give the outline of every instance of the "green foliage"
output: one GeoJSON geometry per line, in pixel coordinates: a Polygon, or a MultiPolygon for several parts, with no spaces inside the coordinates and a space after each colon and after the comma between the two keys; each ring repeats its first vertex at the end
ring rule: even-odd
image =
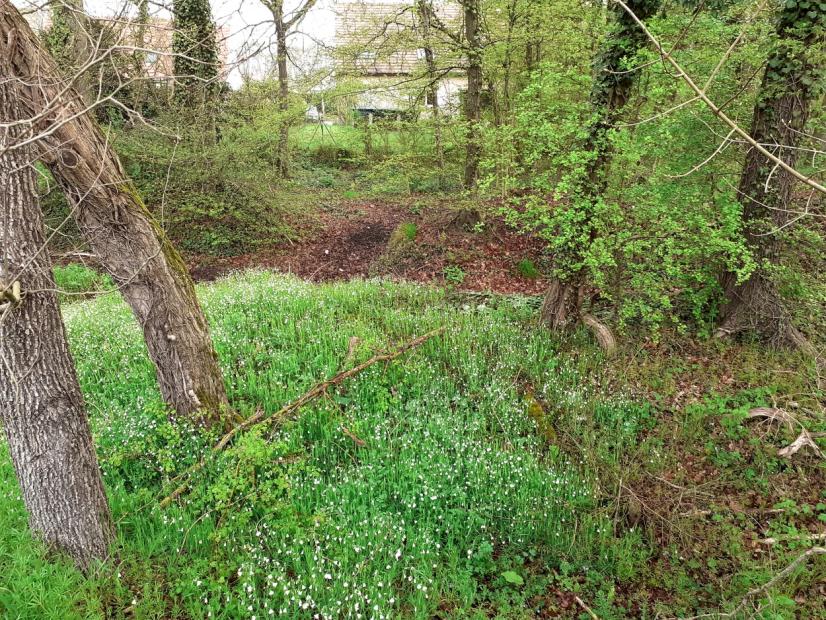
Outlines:
{"type": "Polygon", "coordinates": [[[116,145],[125,167],[149,207],[173,240],[185,251],[214,255],[234,255],[293,237],[298,214],[309,207],[303,200],[311,200],[310,195],[298,200],[279,177],[275,165],[275,137],[256,128],[234,123],[231,116],[221,128],[222,139],[217,142],[200,128],[180,127],[180,140],[149,128],[136,128],[118,135],[116,145]]]}
{"type": "MultiPolygon", "coordinates": [[[[501,137],[491,136],[492,145],[516,139],[519,157],[508,167],[500,163],[493,165],[485,188],[519,189],[523,197],[511,199],[504,213],[510,222],[545,239],[554,258],[554,275],[565,280],[580,274],[614,307],[620,326],[642,322],[655,331],[666,325],[708,333],[720,299],[719,274],[729,270],[744,278],[755,268],[742,234],[741,209],[734,186],[720,180],[739,171],[739,162],[730,158],[713,158],[693,174],[684,174],[716,149],[718,137],[708,129],[714,118],[705,110],[678,110],[654,122],[593,134],[594,91],[589,73],[569,65],[545,64],[517,97],[513,126],[501,137]],[[603,149],[611,153],[612,161],[604,181],[605,190],[595,197],[582,189],[590,167],[603,149]]],[[[715,64],[694,53],[729,37],[733,26],[712,13],[695,16],[691,35],[698,39],[688,44],[681,60],[691,64],[694,74],[713,71],[715,64]]],[[[643,119],[688,96],[684,86],[654,72],[644,75],[645,104],[633,114],[643,119]]],[[[727,100],[738,94],[738,74],[731,69],[748,62],[756,52],[751,46],[738,49],[712,82],[712,99],[727,100]]],[[[677,11],[664,18],[650,19],[649,26],[665,41],[681,32],[687,17],[677,11]]],[[[656,57],[643,46],[635,56],[613,59],[625,71],[656,57]]],[[[748,111],[748,101],[735,100],[734,106],[741,105],[748,111]]]]}
{"type": "Polygon", "coordinates": [[[460,285],[464,280],[466,275],[463,269],[458,265],[446,265],[443,270],[443,276],[446,282],[455,285],[460,285]]]}
{"type": "Polygon", "coordinates": [[[408,241],[414,241],[417,233],[417,227],[415,223],[411,222],[405,222],[399,225],[399,230],[400,234],[404,236],[408,241]]]}
{"type": "Polygon", "coordinates": [[[522,259],[516,263],[516,267],[519,274],[523,277],[530,279],[536,279],[541,275],[538,269],[532,260],[528,259],[522,259]]]}

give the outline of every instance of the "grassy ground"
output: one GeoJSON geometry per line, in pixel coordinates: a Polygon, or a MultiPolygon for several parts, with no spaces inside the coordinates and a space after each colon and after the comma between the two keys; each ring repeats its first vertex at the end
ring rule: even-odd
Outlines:
{"type": "MultiPolygon", "coordinates": [[[[588,617],[577,597],[600,618],[652,618],[731,608],[751,589],[767,581],[806,547],[826,519],[822,461],[806,452],[789,461],[776,456],[791,431],[755,426],[743,418],[751,406],[796,403],[800,417],[818,432],[816,376],[803,360],[762,355],[757,349],[701,346],[674,352],[649,343],[624,349],[617,361],[605,362],[582,335],[560,343],[534,329],[535,303],[530,298],[457,298],[438,289],[374,281],[315,286],[292,278],[252,272],[200,288],[233,404],[239,415],[275,410],[323,378],[434,327],[446,325],[446,332],[397,362],[371,368],[305,408],[289,423],[247,434],[219,458],[213,458],[180,501],[161,511],[157,502],[176,485],[173,479],[204,454],[214,440],[166,417],[137,327],[115,294],[66,305],[65,317],[119,534],[112,560],[85,580],[63,561],[49,562],[27,534],[25,515],[5,448],[0,453],[0,616],[12,618],[262,618],[271,616],[381,618],[588,617]]],[[[765,618],[822,617],[824,565],[822,556],[747,603],[765,618]]]]}

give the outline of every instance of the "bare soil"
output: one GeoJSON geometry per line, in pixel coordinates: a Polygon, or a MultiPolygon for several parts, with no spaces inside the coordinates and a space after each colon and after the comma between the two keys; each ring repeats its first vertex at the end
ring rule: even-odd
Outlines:
{"type": "Polygon", "coordinates": [[[461,270],[464,279],[449,282],[461,290],[480,291],[508,294],[538,295],[543,292],[546,283],[542,277],[528,278],[518,272],[517,262],[530,259],[539,269],[545,262],[542,243],[508,227],[496,216],[483,217],[480,225],[472,228],[460,217],[456,218],[452,207],[446,203],[430,206],[416,214],[402,204],[385,201],[350,201],[322,208],[315,222],[308,224],[300,241],[279,243],[252,253],[222,258],[200,255],[187,256],[193,277],[199,281],[211,281],[229,272],[255,267],[276,270],[318,282],[346,280],[380,275],[427,283],[446,284],[445,267],[454,266],[461,270]],[[415,255],[391,265],[376,262],[385,252],[392,233],[401,223],[416,224],[415,255]]]}

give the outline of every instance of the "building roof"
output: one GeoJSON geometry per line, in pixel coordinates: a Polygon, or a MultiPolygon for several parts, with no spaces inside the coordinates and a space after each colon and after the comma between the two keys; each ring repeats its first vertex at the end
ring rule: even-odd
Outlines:
{"type": "MultiPolygon", "coordinates": [[[[421,40],[416,31],[419,27],[419,19],[411,2],[394,2],[390,0],[338,0],[335,5],[336,42],[344,53],[344,69],[350,69],[360,74],[371,76],[413,74],[424,58],[423,50],[417,47],[421,40]]],[[[461,10],[456,2],[440,2],[433,5],[440,20],[447,24],[461,21],[461,10]]]]}

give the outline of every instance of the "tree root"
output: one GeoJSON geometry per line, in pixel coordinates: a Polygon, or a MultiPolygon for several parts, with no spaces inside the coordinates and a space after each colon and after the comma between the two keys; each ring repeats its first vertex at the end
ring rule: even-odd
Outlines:
{"type": "Polygon", "coordinates": [[[571,317],[575,317],[593,333],[597,342],[608,357],[613,356],[617,348],[616,338],[608,327],[599,321],[591,314],[582,312],[584,290],[582,286],[576,287],[554,279],[549,286],[544,298],[540,314],[540,322],[553,331],[561,331],[570,325],[571,317]]]}
{"type": "Polygon", "coordinates": [[[607,356],[610,357],[616,353],[617,345],[616,340],[612,332],[607,326],[600,322],[592,315],[586,313],[580,315],[581,322],[591,330],[596,340],[607,356]]]}
{"type": "MultiPolygon", "coordinates": [[[[260,409],[246,420],[229,431],[214,445],[210,452],[211,456],[225,449],[236,435],[255,426],[282,421],[290,415],[315,398],[325,393],[328,388],[338,384],[377,363],[390,361],[395,359],[410,350],[419,346],[431,338],[444,332],[445,327],[440,327],[410,341],[402,345],[392,352],[377,355],[362,363],[348,370],[341,372],[329,379],[321,381],[301,396],[287,404],[275,412],[267,413],[260,409]]],[[[159,503],[160,508],[165,508],[187,490],[189,477],[206,467],[207,459],[203,458],[187,470],[182,476],[187,480],[181,484],[159,503]]]]}

